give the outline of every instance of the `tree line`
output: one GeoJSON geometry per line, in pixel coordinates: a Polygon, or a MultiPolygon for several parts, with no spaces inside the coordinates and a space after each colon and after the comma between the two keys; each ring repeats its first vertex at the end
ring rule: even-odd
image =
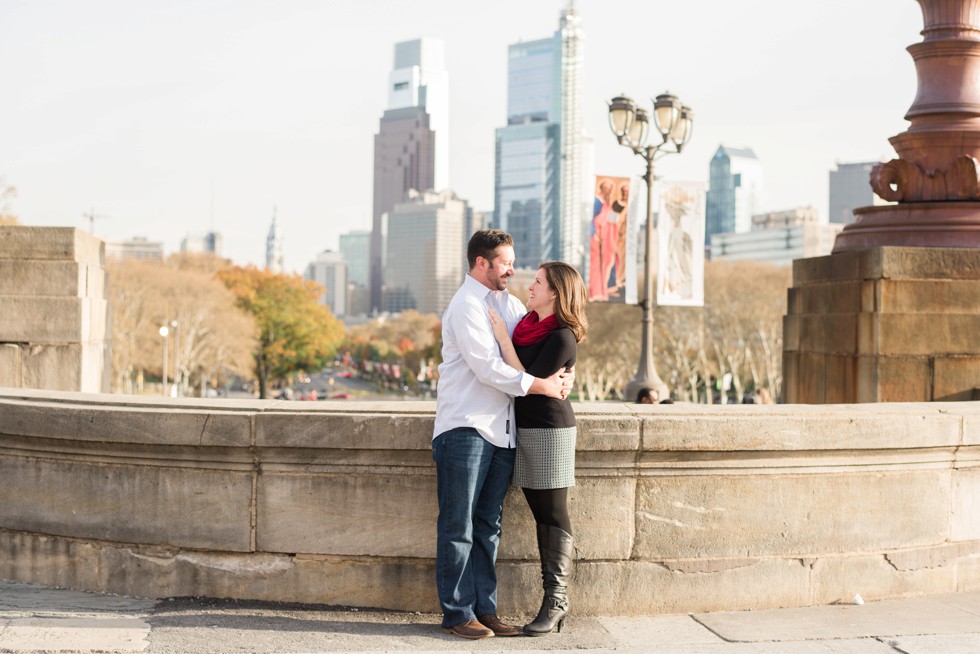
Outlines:
{"type": "MultiPolygon", "coordinates": [[[[113,385],[114,392],[139,393],[143,385],[162,376],[161,326],[175,323],[180,356],[167,375],[193,394],[225,386],[233,377],[255,380],[260,397],[269,397],[273,387],[289,383],[300,371],[313,372],[338,359],[363,378],[376,382],[379,388],[427,395],[437,384],[441,327],[439,317],[410,311],[347,327],[316,301],[323,289],[297,275],[282,275],[252,267],[240,267],[210,255],[173,255],[164,262],[130,261],[109,264],[113,385]]],[[[778,399],[781,385],[782,323],[791,269],[752,262],[706,262],[705,307],[654,307],[654,364],[676,401],[702,402],[739,401],[745,394],[761,392],[778,399]]],[[[586,309],[590,324],[588,338],[580,345],[575,379],[579,400],[624,400],[623,389],[635,373],[640,354],[641,310],[636,306],[611,303],[590,303],[586,309]]],[[[513,288],[518,297],[526,296],[526,289],[513,288]]]]}

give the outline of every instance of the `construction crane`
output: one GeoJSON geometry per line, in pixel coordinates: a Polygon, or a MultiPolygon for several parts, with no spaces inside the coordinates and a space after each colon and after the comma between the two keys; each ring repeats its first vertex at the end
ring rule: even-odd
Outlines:
{"type": "Polygon", "coordinates": [[[82,214],[83,218],[87,219],[89,221],[90,229],[90,233],[94,234],[94,226],[95,220],[100,219],[108,219],[109,217],[105,215],[96,214],[93,207],[89,212],[82,214]]]}

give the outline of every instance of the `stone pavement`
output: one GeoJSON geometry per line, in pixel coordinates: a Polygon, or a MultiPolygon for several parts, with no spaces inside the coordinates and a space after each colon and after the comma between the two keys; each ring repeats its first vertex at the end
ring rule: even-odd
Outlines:
{"type": "Polygon", "coordinates": [[[568,652],[679,654],[970,654],[980,653],[980,592],[870,602],[866,604],[648,617],[573,617],[566,623],[564,632],[541,638],[493,638],[481,641],[467,641],[441,632],[437,615],[332,607],[224,600],[186,599],[150,600],[106,595],[0,581],[0,653],[74,652],[116,654],[136,652],[168,654],[370,652],[568,652]]]}

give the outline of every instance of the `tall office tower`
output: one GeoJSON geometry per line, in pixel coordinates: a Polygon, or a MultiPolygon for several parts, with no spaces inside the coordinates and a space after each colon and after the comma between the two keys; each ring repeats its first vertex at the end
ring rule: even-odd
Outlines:
{"type": "Polygon", "coordinates": [[[514,236],[518,267],[535,267],[543,260],[559,259],[582,266],[583,225],[586,220],[586,194],[582,188],[583,150],[581,127],[581,106],[583,59],[583,37],[581,23],[573,3],[562,12],[559,29],[549,38],[510,45],[508,51],[508,85],[507,126],[496,129],[494,226],[514,236]]]}
{"type": "Polygon", "coordinates": [[[411,309],[441,315],[461,283],[465,270],[464,226],[467,218],[468,204],[448,189],[439,192],[409,192],[405,201],[396,205],[388,217],[387,264],[385,272],[385,310],[395,312],[411,309]]]}
{"type": "Polygon", "coordinates": [[[283,238],[278,226],[276,211],[274,207],[272,222],[267,236],[266,247],[266,269],[274,273],[282,273],[284,270],[283,247],[283,238]]]}
{"type": "Polygon", "coordinates": [[[828,218],[831,223],[849,224],[855,221],[853,210],[860,207],[886,204],[873,191],[870,184],[871,169],[879,162],[859,162],[855,163],[837,163],[837,170],[829,171],[829,195],[828,218]]]}
{"type": "Polygon", "coordinates": [[[309,264],[304,273],[304,279],[316,282],[324,287],[324,291],[318,299],[318,303],[329,308],[335,316],[343,316],[347,314],[347,303],[348,287],[347,265],[339,252],[325,250],[317,256],[314,262],[309,264]]]}
{"type": "Polygon", "coordinates": [[[761,163],[750,148],[720,145],[709,165],[709,187],[706,200],[706,218],[705,245],[711,245],[711,235],[719,233],[742,233],[751,231],[752,223],[752,216],[763,212],[763,171],[761,163]]]}
{"type": "Polygon", "coordinates": [[[394,69],[389,76],[388,107],[381,118],[379,131],[375,138],[373,218],[370,248],[371,307],[376,310],[381,308],[384,273],[385,229],[383,222],[385,214],[404,198],[409,189],[420,191],[449,188],[449,141],[448,76],[443,63],[443,43],[439,40],[424,38],[395,44],[394,69]]]}

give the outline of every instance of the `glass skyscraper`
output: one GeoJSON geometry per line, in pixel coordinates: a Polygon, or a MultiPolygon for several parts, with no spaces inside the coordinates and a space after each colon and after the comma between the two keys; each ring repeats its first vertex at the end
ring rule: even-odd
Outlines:
{"type": "Polygon", "coordinates": [[[762,165],[751,148],[720,145],[709,165],[709,187],[706,200],[706,218],[705,245],[711,245],[711,235],[721,233],[744,233],[752,230],[752,215],[763,212],[763,172],[762,165]]]}
{"type": "Polygon", "coordinates": [[[580,267],[582,263],[582,235],[585,218],[586,196],[583,189],[581,118],[582,33],[579,19],[573,5],[563,11],[559,30],[550,38],[514,44],[508,48],[508,81],[507,126],[496,129],[494,226],[513,234],[518,267],[536,267],[541,261],[560,259],[580,267]]]}

